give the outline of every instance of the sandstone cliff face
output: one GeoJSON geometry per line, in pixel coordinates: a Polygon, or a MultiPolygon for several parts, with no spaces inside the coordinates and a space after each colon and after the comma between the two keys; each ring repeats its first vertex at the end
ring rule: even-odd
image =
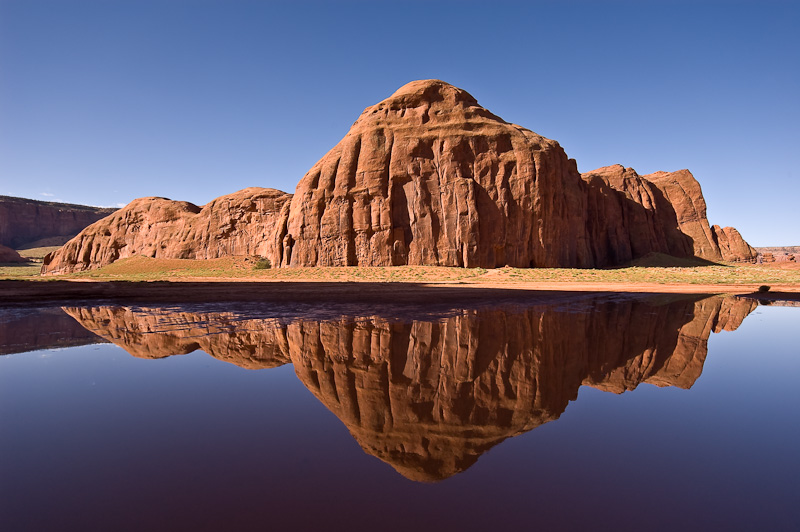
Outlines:
{"type": "Polygon", "coordinates": [[[582,178],[588,185],[589,239],[597,267],[613,266],[623,264],[652,252],[657,252],[679,257],[691,257],[694,253],[692,237],[681,231],[676,211],[657,186],[640,176],[631,168],[626,168],[620,165],[613,165],[582,174],[582,178]]]}
{"type": "Polygon", "coordinates": [[[699,183],[689,171],[661,172],[640,176],[631,168],[613,165],[582,174],[583,180],[588,184],[589,238],[596,266],[603,267],[623,264],[652,252],[662,253],[678,257],[697,257],[711,261],[755,261],[756,253],[734,228],[711,227],[707,219],[706,206],[699,183]]]}
{"type": "Polygon", "coordinates": [[[545,305],[513,310],[497,309],[465,310],[435,321],[428,318],[403,322],[378,316],[347,317],[330,321],[299,319],[286,323],[272,319],[247,319],[228,313],[194,313],[119,307],[69,308],[65,310],[89,330],[138,356],[156,358],[201,349],[216,357],[248,368],[273,367],[290,361],[303,384],[344,423],[365,451],[392,465],[402,476],[421,481],[437,481],[467,469],[487,450],[506,439],[558,418],[583,384],[619,394],[642,383],[689,388],[701,374],[711,331],[734,330],[758,303],[736,298],[713,297],[699,300],[682,298],[667,302],[594,300],[580,305],[582,311],[554,309],[545,305]]]}
{"type": "Polygon", "coordinates": [[[287,213],[291,195],[273,189],[250,188],[216,199],[201,208],[190,203],[174,201],[162,198],[143,198],[135,200],[115,213],[91,225],[57,251],[45,257],[42,273],[65,273],[97,268],[123,258],[139,255],[161,258],[194,259],[207,259],[235,255],[274,256],[277,244],[275,240],[276,226],[287,213]]]}
{"type": "Polygon", "coordinates": [[[372,266],[417,265],[480,267],[601,267],[621,265],[653,252],[712,260],[750,260],[751,249],[734,230],[713,231],[706,218],[706,206],[699,184],[688,170],[642,175],[618,165],[579,174],[558,143],[493,115],[466,92],[437,79],[410,82],[387,99],[365,110],[344,138],[301,179],[294,196],[270,189],[250,189],[217,199],[201,209],[190,204],[155,198],[142,199],[87,229],[45,261],[42,273],[64,273],[95,268],[134,254],[167,258],[213,258],[229,255],[262,255],[276,266],[372,266]]]}
{"type": "Polygon", "coordinates": [[[665,201],[664,208],[671,206],[675,213],[680,231],[692,238],[694,256],[713,261],[722,259],[718,246],[715,242],[706,214],[706,204],[699,183],[689,171],[684,169],[673,172],[657,172],[645,175],[644,178],[655,185],[661,192],[665,201]]]}
{"type": "Polygon", "coordinates": [[[73,236],[89,225],[115,211],[115,209],[100,208],[87,206],[48,202],[4,196],[0,196],[0,244],[18,249],[24,244],[45,238],[58,236],[65,237],[73,236]]]}
{"type": "Polygon", "coordinates": [[[365,110],[347,135],[302,178],[292,201],[288,225],[282,233],[281,266],[346,266],[432,265],[477,267],[592,266],[585,230],[585,197],[574,161],[568,159],[558,143],[500,119],[482,107],[467,92],[435,79],[408,83],[389,98],[365,110]]]}
{"type": "Polygon", "coordinates": [[[20,256],[18,252],[1,244],[0,245],[0,263],[19,263],[28,262],[24,258],[20,256]]]}
{"type": "Polygon", "coordinates": [[[722,260],[733,262],[755,262],[758,254],[757,250],[751,246],[744,240],[739,232],[734,227],[726,227],[722,228],[715,224],[712,228],[712,232],[715,241],[719,247],[722,260]]]}

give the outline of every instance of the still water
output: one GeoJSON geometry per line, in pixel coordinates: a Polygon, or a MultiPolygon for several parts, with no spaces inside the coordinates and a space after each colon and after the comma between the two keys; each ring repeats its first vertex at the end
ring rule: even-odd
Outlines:
{"type": "Polygon", "coordinates": [[[537,299],[457,307],[219,304],[175,307],[106,305],[0,309],[0,522],[2,530],[627,530],[798,530],[800,521],[800,308],[766,306],[736,298],[685,296],[574,296],[553,300],[537,299]]]}

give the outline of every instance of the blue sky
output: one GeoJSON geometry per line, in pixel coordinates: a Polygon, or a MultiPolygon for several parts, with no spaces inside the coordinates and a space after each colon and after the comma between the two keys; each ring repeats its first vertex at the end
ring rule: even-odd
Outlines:
{"type": "Polygon", "coordinates": [[[560,142],[582,171],[616,163],[634,167],[640,174],[689,168],[703,185],[711,223],[736,226],[752,245],[800,245],[800,131],[800,2],[607,1],[301,2],[175,0],[87,1],[0,0],[0,194],[108,206],[145,196],[162,196],[203,204],[215,197],[254,185],[292,191],[303,174],[341,139],[364,108],[381,100],[412,79],[439,78],[465,89],[495,114],[560,142]]]}

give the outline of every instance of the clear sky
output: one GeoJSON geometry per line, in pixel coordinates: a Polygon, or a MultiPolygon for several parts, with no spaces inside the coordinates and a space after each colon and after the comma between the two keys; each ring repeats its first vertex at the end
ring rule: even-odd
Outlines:
{"type": "Polygon", "coordinates": [[[212,0],[0,0],[0,194],[113,207],[141,196],[160,196],[200,203],[252,185],[292,191],[305,172],[342,138],[361,112],[412,79],[439,78],[467,90],[496,115],[560,142],[582,171],[617,163],[635,168],[640,174],[689,168],[703,185],[711,224],[736,226],[753,246],[800,244],[800,1],[668,1],[422,1],[288,2],[212,0]]]}

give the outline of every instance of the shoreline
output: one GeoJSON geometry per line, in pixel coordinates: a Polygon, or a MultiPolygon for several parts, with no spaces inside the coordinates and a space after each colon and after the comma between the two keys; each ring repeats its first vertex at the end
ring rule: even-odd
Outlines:
{"type": "Polygon", "coordinates": [[[727,285],[675,283],[671,284],[622,282],[618,283],[600,282],[391,282],[291,280],[253,280],[237,278],[186,278],[172,281],[40,280],[0,280],[0,305],[41,303],[74,300],[115,300],[131,302],[186,303],[232,301],[369,303],[442,303],[464,301],[490,301],[500,299],[555,299],[582,294],[628,294],[705,295],[726,294],[771,301],[800,301],[800,284],[772,285],[770,292],[758,292],[758,284],[734,284],[727,285]]]}

